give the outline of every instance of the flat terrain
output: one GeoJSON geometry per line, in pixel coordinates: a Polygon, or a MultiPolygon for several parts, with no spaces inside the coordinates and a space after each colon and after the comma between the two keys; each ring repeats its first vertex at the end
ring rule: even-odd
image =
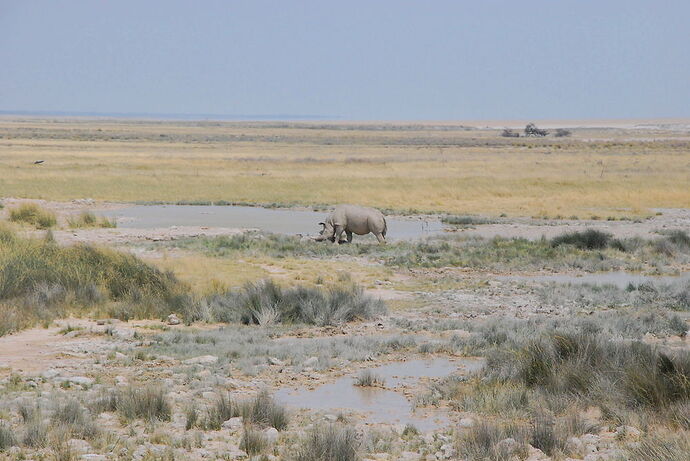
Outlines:
{"type": "Polygon", "coordinates": [[[279,461],[375,460],[688,461],[690,433],[690,190],[690,132],[680,123],[640,127],[629,121],[614,127],[574,128],[571,138],[501,138],[499,126],[469,129],[458,124],[315,124],[29,120],[0,120],[0,434],[0,459],[123,460],[249,459],[279,461]],[[360,236],[351,244],[316,243],[307,237],[225,226],[188,225],[182,218],[172,227],[132,228],[126,216],[115,223],[99,220],[102,213],[124,212],[129,202],[205,202],[222,201],[318,208],[341,201],[372,204],[420,223],[450,214],[444,230],[419,239],[393,239],[384,247],[360,236]]]}
{"type": "Polygon", "coordinates": [[[689,125],[646,125],[634,130],[628,122],[617,127],[573,128],[571,138],[502,138],[500,129],[468,127],[457,123],[417,124],[172,122],[2,118],[0,122],[0,192],[3,196],[64,200],[89,197],[101,201],[222,201],[261,204],[312,205],[352,202],[395,210],[519,216],[610,217],[650,215],[653,208],[677,208],[690,206],[689,125]]]}

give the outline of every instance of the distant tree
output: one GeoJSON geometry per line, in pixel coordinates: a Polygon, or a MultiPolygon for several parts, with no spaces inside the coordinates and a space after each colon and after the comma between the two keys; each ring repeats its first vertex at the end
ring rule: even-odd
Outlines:
{"type": "Polygon", "coordinates": [[[572,132],[569,130],[561,128],[557,128],[554,134],[556,138],[557,137],[567,137],[571,136],[572,132]]]}
{"type": "Polygon", "coordinates": [[[525,136],[543,137],[547,135],[549,131],[541,129],[539,129],[534,123],[530,123],[528,124],[527,124],[524,130],[525,134],[525,136]]]}
{"type": "Polygon", "coordinates": [[[518,132],[515,132],[511,129],[505,128],[507,129],[504,129],[501,135],[503,137],[518,137],[520,136],[518,132]]]}

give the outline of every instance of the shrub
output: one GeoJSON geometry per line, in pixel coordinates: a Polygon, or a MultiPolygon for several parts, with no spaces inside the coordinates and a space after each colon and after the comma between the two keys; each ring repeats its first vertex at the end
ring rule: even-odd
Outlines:
{"type": "Polygon", "coordinates": [[[286,409],[276,403],[266,390],[259,392],[255,398],[246,401],[241,404],[241,413],[244,421],[263,427],[272,427],[280,431],[287,427],[289,418],[286,409]]]}
{"type": "Polygon", "coordinates": [[[4,422],[0,422],[0,453],[8,448],[17,445],[17,440],[11,428],[8,424],[4,422]]]}
{"type": "Polygon", "coordinates": [[[588,229],[588,230],[580,232],[565,233],[552,239],[551,242],[552,246],[557,247],[561,245],[572,245],[579,249],[593,250],[594,249],[602,249],[606,248],[611,240],[611,234],[592,229],[588,229]]]}
{"type": "Polygon", "coordinates": [[[244,451],[251,456],[261,453],[265,449],[268,444],[267,439],[261,431],[254,428],[249,425],[244,425],[242,436],[240,443],[240,449],[244,451]]]}
{"type": "Polygon", "coordinates": [[[106,217],[97,217],[93,212],[85,211],[78,215],[68,218],[68,224],[70,228],[87,228],[91,227],[112,228],[117,227],[116,221],[109,219],[106,217]]]}
{"type": "Polygon", "coordinates": [[[295,457],[295,461],[330,461],[334,460],[343,461],[355,461],[359,459],[358,450],[360,445],[355,430],[352,428],[335,424],[328,424],[324,425],[318,425],[313,428],[302,441],[295,457]]]}
{"type": "Polygon", "coordinates": [[[171,406],[162,388],[156,386],[138,387],[131,386],[121,390],[112,390],[101,397],[94,405],[96,411],[116,411],[126,420],[140,419],[150,421],[169,421],[171,417],[171,406]]]}
{"type": "Polygon", "coordinates": [[[223,422],[231,418],[241,416],[246,424],[252,424],[263,428],[272,427],[278,430],[282,430],[286,428],[289,420],[287,412],[284,407],[277,404],[267,391],[262,390],[253,398],[238,402],[226,395],[221,395],[208,410],[207,418],[204,425],[206,429],[215,430],[219,430],[223,422]]]}
{"type": "Polygon", "coordinates": [[[690,400],[690,353],[680,351],[674,356],[669,356],[644,343],[638,342],[616,342],[605,340],[596,334],[582,333],[565,333],[559,332],[542,339],[533,340],[518,350],[511,360],[509,355],[490,355],[487,365],[490,374],[500,379],[508,378],[523,383],[529,388],[540,389],[550,393],[586,396],[596,401],[610,401],[623,407],[632,408],[644,407],[653,411],[690,400]],[[616,395],[609,395],[606,390],[607,386],[616,388],[616,395]]]}
{"type": "Polygon", "coordinates": [[[449,215],[445,216],[441,219],[443,223],[454,225],[463,226],[469,226],[486,224],[490,224],[494,221],[484,218],[475,216],[467,215],[449,215]]]}
{"type": "Polygon", "coordinates": [[[534,123],[531,123],[527,124],[524,130],[525,136],[543,137],[547,135],[549,131],[541,129],[539,129],[534,123]]]}
{"type": "Polygon", "coordinates": [[[460,433],[456,444],[459,454],[463,457],[473,460],[481,460],[486,459],[507,461],[517,456],[518,459],[525,459],[527,452],[527,445],[528,433],[524,427],[496,422],[480,421],[468,430],[460,433]]]}
{"type": "Polygon", "coordinates": [[[9,300],[22,303],[26,306],[21,315],[31,321],[48,320],[65,313],[61,310],[65,301],[70,299],[84,306],[92,306],[106,300],[136,304],[137,310],[129,306],[130,315],[162,317],[173,311],[185,312],[191,304],[188,288],[177,280],[172,273],[162,272],[131,254],[85,245],[62,247],[48,241],[22,238],[0,231],[0,301],[9,300]]]}
{"type": "Polygon", "coordinates": [[[10,220],[16,222],[25,223],[41,229],[48,229],[56,225],[57,221],[54,213],[44,209],[33,203],[24,203],[19,206],[10,210],[10,220]]]}
{"type": "Polygon", "coordinates": [[[371,371],[372,370],[365,370],[360,373],[355,382],[355,386],[366,387],[379,387],[384,386],[385,380],[371,371]]]}
{"type": "Polygon", "coordinates": [[[238,292],[229,292],[223,295],[215,295],[207,300],[213,316],[218,321],[265,325],[273,323],[300,323],[313,324],[321,326],[339,324],[357,319],[368,319],[385,312],[385,306],[383,302],[365,294],[361,288],[354,286],[325,289],[318,287],[300,287],[282,288],[270,279],[257,283],[250,283],[238,292]]]}
{"type": "Polygon", "coordinates": [[[98,429],[85,410],[76,400],[70,400],[63,403],[59,403],[56,407],[51,417],[51,421],[55,426],[59,426],[68,431],[71,435],[78,436],[82,438],[92,438],[97,435],[98,429]]]}

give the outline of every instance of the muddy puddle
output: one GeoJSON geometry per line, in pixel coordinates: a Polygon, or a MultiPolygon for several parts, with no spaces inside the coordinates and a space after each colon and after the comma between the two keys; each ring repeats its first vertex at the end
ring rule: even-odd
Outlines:
{"type": "Polygon", "coordinates": [[[364,415],[364,422],[386,424],[411,424],[421,431],[430,431],[447,426],[451,421],[447,412],[440,409],[426,408],[414,409],[413,402],[404,395],[403,389],[409,394],[416,391],[423,392],[423,388],[415,387],[425,378],[440,378],[455,374],[469,374],[480,369],[484,363],[482,359],[433,359],[431,360],[412,360],[405,362],[398,362],[371,368],[372,372],[385,380],[385,387],[359,387],[354,384],[359,373],[345,376],[332,383],[322,385],[312,390],[283,388],[275,394],[277,400],[289,406],[328,412],[335,414],[341,411],[346,414],[353,412],[364,415]]]}
{"type": "Polygon", "coordinates": [[[624,289],[631,285],[636,286],[646,283],[663,284],[669,284],[681,281],[690,281],[690,272],[685,272],[678,275],[660,276],[651,276],[621,271],[615,272],[596,273],[581,275],[556,274],[550,275],[526,276],[503,276],[498,279],[523,281],[550,282],[561,284],[579,284],[602,285],[612,285],[624,289]]]}
{"type": "MultiPolygon", "coordinates": [[[[143,229],[154,228],[165,228],[175,226],[190,226],[259,229],[264,232],[307,235],[316,234],[321,227],[317,224],[325,219],[327,212],[320,212],[239,206],[203,206],[181,205],[142,205],[113,210],[108,210],[98,213],[118,220],[118,227],[143,229]]],[[[403,240],[414,239],[441,233],[445,227],[439,220],[431,219],[423,220],[387,217],[389,240],[403,240]]],[[[366,239],[375,240],[371,234],[366,239]]]]}

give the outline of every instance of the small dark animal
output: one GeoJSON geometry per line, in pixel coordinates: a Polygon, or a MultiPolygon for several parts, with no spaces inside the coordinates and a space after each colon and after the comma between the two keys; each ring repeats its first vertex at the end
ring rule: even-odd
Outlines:
{"type": "Polygon", "coordinates": [[[36,160],[36,161],[32,163],[34,164],[40,164],[44,163],[44,160],[36,160]]]}

